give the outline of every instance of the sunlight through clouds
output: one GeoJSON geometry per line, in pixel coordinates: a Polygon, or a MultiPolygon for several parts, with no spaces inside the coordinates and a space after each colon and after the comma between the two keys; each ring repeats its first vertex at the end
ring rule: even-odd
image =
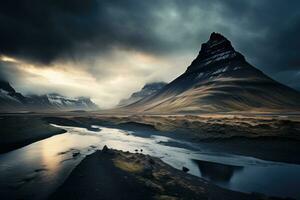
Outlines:
{"type": "Polygon", "coordinates": [[[50,65],[39,65],[15,58],[2,55],[0,60],[4,63],[9,64],[9,69],[18,74],[18,79],[13,82],[14,87],[19,91],[29,94],[35,93],[38,94],[44,94],[52,92],[56,92],[65,95],[74,97],[81,96],[88,96],[102,108],[111,108],[118,104],[120,100],[129,96],[134,92],[142,88],[145,83],[156,81],[164,81],[168,82],[183,72],[187,64],[191,61],[186,55],[174,57],[170,59],[172,62],[165,58],[137,51],[130,51],[117,48],[109,54],[104,57],[98,57],[90,58],[88,61],[84,60],[80,62],[68,61],[57,62],[50,65]]]}

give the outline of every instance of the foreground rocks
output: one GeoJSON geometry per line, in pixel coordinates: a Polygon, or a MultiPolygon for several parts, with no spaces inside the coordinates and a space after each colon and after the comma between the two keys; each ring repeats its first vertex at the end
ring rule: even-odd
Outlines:
{"type": "Polygon", "coordinates": [[[105,147],[103,151],[98,151],[87,157],[78,165],[65,182],[49,199],[214,199],[218,200],[220,199],[229,200],[237,199],[241,200],[260,199],[270,199],[258,195],[235,192],[220,188],[200,178],[188,174],[182,171],[174,169],[160,160],[160,159],[137,153],[136,154],[114,150],[105,147]]]}

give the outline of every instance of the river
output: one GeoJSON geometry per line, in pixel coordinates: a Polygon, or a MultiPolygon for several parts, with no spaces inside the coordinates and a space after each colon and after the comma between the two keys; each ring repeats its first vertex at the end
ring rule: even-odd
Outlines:
{"type": "Polygon", "coordinates": [[[180,169],[184,166],[190,169],[189,173],[211,181],[219,186],[233,190],[245,192],[249,193],[253,192],[280,197],[289,197],[300,199],[300,165],[290,164],[263,160],[251,157],[241,156],[214,151],[201,146],[201,143],[195,144],[174,139],[154,133],[143,133],[143,131],[129,131],[113,128],[94,126],[93,131],[82,128],[73,127],[58,126],[68,131],[66,133],[54,136],[31,144],[22,148],[6,153],[0,155],[0,196],[4,199],[45,199],[67,178],[70,173],[83,158],[106,145],[111,148],[121,150],[146,154],[161,158],[165,162],[176,168],[180,169]]]}

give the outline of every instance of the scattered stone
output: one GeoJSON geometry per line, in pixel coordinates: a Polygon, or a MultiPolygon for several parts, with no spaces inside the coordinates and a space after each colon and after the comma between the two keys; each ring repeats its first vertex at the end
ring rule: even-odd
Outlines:
{"type": "Polygon", "coordinates": [[[143,149],[140,149],[141,152],[143,152],[143,149]]]}
{"type": "Polygon", "coordinates": [[[182,169],[183,172],[188,172],[189,170],[187,167],[183,166],[182,169]]]}

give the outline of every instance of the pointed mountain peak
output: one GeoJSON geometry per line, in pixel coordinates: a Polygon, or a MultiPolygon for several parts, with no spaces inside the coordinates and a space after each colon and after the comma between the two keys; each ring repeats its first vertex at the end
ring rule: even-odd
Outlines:
{"type": "Polygon", "coordinates": [[[219,41],[223,40],[227,40],[222,34],[213,32],[214,33],[211,33],[209,41],[214,41],[218,40],[219,41]]]}
{"type": "Polygon", "coordinates": [[[237,52],[235,50],[228,39],[222,35],[223,34],[213,32],[210,36],[209,40],[201,45],[201,49],[197,57],[188,68],[187,71],[188,72],[194,71],[207,66],[211,66],[220,63],[227,63],[234,60],[237,61],[245,61],[244,56],[237,52]]]}
{"type": "Polygon", "coordinates": [[[206,51],[210,49],[222,49],[233,50],[234,52],[234,48],[232,46],[230,41],[225,37],[222,34],[213,32],[210,36],[209,40],[205,43],[202,46],[201,51],[206,51]]]}

